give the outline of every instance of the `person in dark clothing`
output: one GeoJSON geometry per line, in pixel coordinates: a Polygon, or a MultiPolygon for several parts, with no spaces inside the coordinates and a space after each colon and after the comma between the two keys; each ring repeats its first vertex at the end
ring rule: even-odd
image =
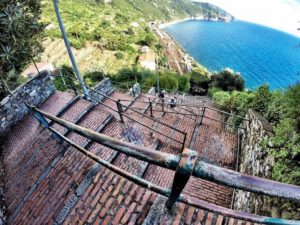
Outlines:
{"type": "Polygon", "coordinates": [[[159,92],[159,97],[161,102],[163,103],[164,101],[165,95],[165,91],[163,90],[159,92]]]}
{"type": "Polygon", "coordinates": [[[176,97],[172,98],[174,97],[171,98],[170,108],[175,108],[176,107],[177,99],[176,97]]]}

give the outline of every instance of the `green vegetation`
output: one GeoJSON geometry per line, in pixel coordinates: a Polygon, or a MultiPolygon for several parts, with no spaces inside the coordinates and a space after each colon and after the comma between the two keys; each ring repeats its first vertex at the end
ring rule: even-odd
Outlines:
{"type": "Polygon", "coordinates": [[[241,75],[233,72],[233,71],[226,69],[217,74],[213,74],[211,78],[212,86],[220,89],[224,91],[232,91],[236,90],[239,91],[243,91],[245,86],[245,82],[241,76],[239,76],[241,75]]]}
{"type": "MultiPolygon", "coordinates": [[[[93,72],[90,68],[91,64],[98,63],[102,66],[102,70],[109,74],[117,74],[119,70],[126,68],[134,68],[137,64],[137,59],[140,54],[140,47],[146,45],[156,54],[158,65],[161,69],[166,67],[166,59],[163,53],[163,48],[150,28],[149,22],[158,21],[166,21],[200,15],[208,15],[210,11],[216,12],[214,8],[201,3],[195,4],[188,0],[178,0],[174,1],[162,0],[147,1],[137,0],[114,0],[109,3],[97,0],[90,0],[83,2],[79,0],[66,0],[60,1],[59,6],[64,24],[71,44],[75,48],[74,52],[82,74],[93,72]]],[[[44,43],[46,50],[41,60],[53,63],[55,67],[68,63],[68,58],[62,43],[58,41],[62,37],[57,23],[52,3],[52,1],[42,1],[43,8],[42,19],[44,23],[49,24],[45,33],[47,39],[44,43]]]]}
{"type": "Polygon", "coordinates": [[[77,84],[73,82],[72,79],[76,79],[75,72],[74,74],[73,68],[67,65],[63,65],[59,70],[59,76],[56,76],[56,77],[53,82],[55,86],[56,89],[60,91],[65,91],[71,87],[72,87],[77,84]]]}
{"type": "MultiPolygon", "coordinates": [[[[260,87],[255,91],[247,91],[242,92],[236,91],[231,92],[217,91],[213,94],[213,100],[217,103],[221,105],[224,109],[228,111],[244,117],[248,110],[251,108],[260,113],[273,125],[274,135],[262,143],[260,143],[265,151],[265,154],[271,154],[275,159],[275,164],[272,173],[272,179],[282,182],[291,184],[300,185],[300,117],[300,112],[299,108],[300,100],[300,84],[297,84],[284,91],[277,91],[271,92],[268,86],[266,85],[260,87]]],[[[299,214],[299,204],[293,203],[292,202],[284,203],[274,200],[273,204],[281,207],[282,211],[291,212],[282,215],[287,218],[296,218],[299,214]]],[[[241,122],[240,120],[233,121],[237,124],[241,122]]]]}
{"type": "Polygon", "coordinates": [[[39,22],[41,12],[40,1],[36,0],[27,1],[23,0],[1,0],[0,5],[0,32],[1,36],[0,41],[0,99],[1,99],[8,94],[9,89],[14,89],[23,80],[18,78],[22,70],[32,59],[42,51],[41,40],[41,33],[44,28],[44,24],[39,22]]]}
{"type": "Polygon", "coordinates": [[[137,67],[132,68],[134,69],[123,69],[119,71],[117,75],[109,75],[112,81],[119,85],[119,87],[128,88],[126,87],[131,86],[136,82],[140,83],[142,88],[145,90],[149,90],[150,87],[157,87],[157,80],[159,76],[159,82],[160,88],[170,90],[188,92],[190,88],[189,79],[190,79],[188,75],[180,75],[172,71],[168,70],[164,70],[157,72],[147,70],[137,67]]]}
{"type": "MultiPolygon", "coordinates": [[[[209,13],[210,7],[205,6],[205,9],[202,8],[202,4],[194,4],[187,0],[168,1],[164,0],[160,1],[156,0],[152,1],[130,0],[115,0],[110,4],[106,4],[102,1],[90,0],[83,3],[79,0],[66,0],[59,3],[64,23],[72,46],[78,49],[82,48],[86,46],[87,41],[98,41],[101,46],[114,51],[119,50],[123,51],[128,48],[132,47],[136,44],[152,46],[157,43],[155,36],[147,26],[148,22],[157,20],[166,21],[174,19],[189,17],[209,13]]],[[[55,25],[55,28],[47,31],[46,35],[53,38],[60,38],[60,32],[57,24],[52,22],[56,20],[55,15],[51,1],[43,1],[43,22],[55,25]]]]}

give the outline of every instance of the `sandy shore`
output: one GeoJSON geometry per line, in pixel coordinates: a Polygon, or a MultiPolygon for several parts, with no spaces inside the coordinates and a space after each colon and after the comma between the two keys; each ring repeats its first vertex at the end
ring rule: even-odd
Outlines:
{"type": "Polygon", "coordinates": [[[200,17],[190,17],[182,19],[179,19],[164,23],[158,25],[159,29],[162,29],[171,25],[187,21],[192,20],[204,20],[204,17],[202,16],[198,16],[200,17]]]}

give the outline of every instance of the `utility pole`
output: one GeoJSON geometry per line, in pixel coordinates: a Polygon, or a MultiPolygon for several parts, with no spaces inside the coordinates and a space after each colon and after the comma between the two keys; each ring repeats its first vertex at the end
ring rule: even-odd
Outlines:
{"type": "Polygon", "coordinates": [[[58,5],[59,4],[59,0],[53,0],[53,2],[55,10],[56,15],[59,25],[64,41],[68,54],[79,83],[81,87],[86,98],[90,97],[87,89],[85,85],[79,70],[75,59],[70,46],[65,30],[61,17],[58,5]]]}

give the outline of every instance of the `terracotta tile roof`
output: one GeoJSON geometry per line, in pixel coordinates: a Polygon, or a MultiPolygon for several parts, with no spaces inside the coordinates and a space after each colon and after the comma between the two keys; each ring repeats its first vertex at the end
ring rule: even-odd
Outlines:
{"type": "MultiPolygon", "coordinates": [[[[165,208],[165,198],[133,183],[94,162],[66,144],[58,143],[47,130],[43,129],[33,120],[25,118],[23,129],[16,128],[12,130],[4,144],[8,150],[4,162],[8,171],[6,179],[5,200],[8,206],[10,224],[144,224],[217,224],[221,225],[227,218],[177,202],[175,207],[170,211],[165,208]],[[19,135],[20,139],[14,139],[15,134],[19,135]],[[17,146],[24,146],[20,150],[17,146]]],[[[60,117],[92,130],[120,139],[126,140],[124,130],[128,129],[128,124],[139,128],[141,140],[140,145],[160,151],[181,154],[181,145],[144,127],[139,126],[129,119],[125,121],[127,125],[120,123],[117,114],[100,105],[94,106],[87,100],[79,99],[70,104],[60,117]]],[[[157,112],[162,109],[160,105],[155,105],[154,117],[188,133],[187,147],[193,142],[193,149],[197,150],[201,157],[207,158],[216,163],[229,167],[233,165],[234,159],[223,154],[223,148],[228,152],[234,151],[236,140],[234,135],[222,129],[218,124],[208,120],[203,121],[205,125],[199,129],[195,129],[195,118],[171,114],[171,109],[167,108],[165,113],[157,112]],[[212,148],[212,134],[217,136],[220,149],[212,148]]],[[[174,172],[127,156],[64,129],[56,124],[52,126],[63,133],[69,138],[89,151],[130,173],[148,180],[163,187],[170,187],[172,183],[174,172]]],[[[191,178],[184,191],[185,195],[205,200],[223,206],[229,207],[233,190],[201,179],[191,178]]],[[[72,97],[63,93],[57,93],[48,100],[41,108],[53,114],[57,114],[72,97]]],[[[180,134],[171,129],[127,109],[126,114],[178,140],[181,138],[180,134]]],[[[131,104],[130,108],[140,108],[140,111],[148,115],[147,104],[139,101],[148,101],[148,96],[143,95],[131,104]]],[[[133,99],[125,94],[114,92],[111,97],[133,99]]],[[[104,103],[116,108],[115,103],[107,99],[104,103]]],[[[207,111],[210,117],[220,117],[217,113],[207,111]]]]}

